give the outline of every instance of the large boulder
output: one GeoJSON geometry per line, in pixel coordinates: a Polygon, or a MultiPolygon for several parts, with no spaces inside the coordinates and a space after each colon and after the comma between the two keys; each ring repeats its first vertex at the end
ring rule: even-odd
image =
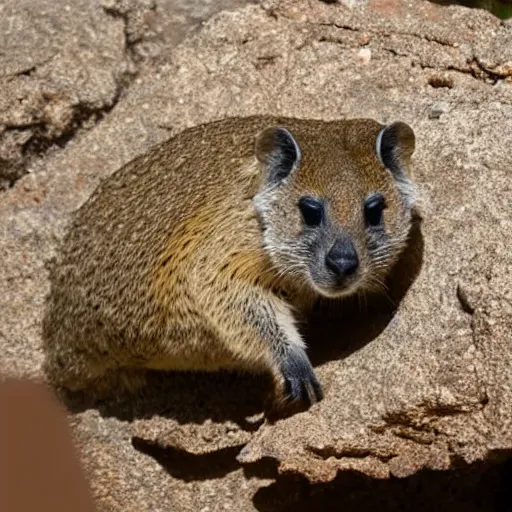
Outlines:
{"type": "MultiPolygon", "coordinates": [[[[104,112],[100,121],[31,163],[31,171],[0,196],[0,236],[0,372],[32,377],[41,375],[40,324],[44,299],[49,287],[45,262],[52,257],[72,212],[84,202],[100,181],[136,155],[186,127],[230,115],[268,113],[315,118],[372,117],[382,122],[402,119],[414,128],[417,139],[414,166],[424,220],[414,231],[408,252],[395,273],[397,284],[383,301],[371,301],[360,311],[351,304],[344,319],[312,326],[307,337],[327,396],[309,411],[275,423],[262,421],[261,407],[264,379],[232,376],[156,376],[147,397],[136,401],[75,411],[70,417],[100,510],[138,511],[173,510],[292,510],[349,496],[348,505],[375,504],[388,493],[393,503],[404,499],[408,489],[423,488],[417,496],[428,499],[432,490],[442,493],[452,476],[434,476],[421,470],[453,470],[442,475],[469,475],[464,484],[454,484],[445,494],[466,510],[478,505],[474,473],[512,449],[512,253],[508,236],[512,228],[512,192],[510,182],[512,163],[512,27],[483,11],[398,0],[361,2],[351,7],[312,0],[271,0],[215,16],[173,50],[171,58],[139,65],[137,78],[117,98],[117,77],[122,76],[126,59],[141,62],[126,53],[123,28],[112,15],[100,37],[80,40],[85,55],[98,51],[106,67],[92,65],[90,79],[98,69],[110,87],[84,89],[104,112]],[[355,474],[391,481],[372,485],[355,474]],[[404,485],[395,483],[394,477],[407,478],[404,485]]],[[[28,58],[11,49],[11,65],[28,81],[34,72],[28,58]]],[[[87,7],[88,19],[127,9],[122,1],[87,7]]],[[[88,36],[87,24],[79,22],[78,37],[54,24],[59,46],[88,36]]],[[[34,40],[34,52],[42,68],[52,65],[52,52],[34,40]]],[[[121,21],[136,25],[137,16],[122,14],[121,21]]]]}

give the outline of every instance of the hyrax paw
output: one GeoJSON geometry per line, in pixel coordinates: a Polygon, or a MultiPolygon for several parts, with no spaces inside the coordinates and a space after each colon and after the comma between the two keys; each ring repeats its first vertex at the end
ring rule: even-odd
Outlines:
{"type": "Polygon", "coordinates": [[[304,352],[300,353],[291,353],[282,365],[281,370],[284,381],[284,400],[286,403],[300,405],[308,407],[315,403],[320,401],[323,397],[322,387],[316,376],[309,360],[304,352]]]}

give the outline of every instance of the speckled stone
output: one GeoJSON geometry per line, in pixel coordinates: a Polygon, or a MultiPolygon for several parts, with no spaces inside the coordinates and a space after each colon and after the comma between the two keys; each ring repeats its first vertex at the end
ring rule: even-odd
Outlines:
{"type": "MultiPolygon", "coordinates": [[[[512,27],[481,11],[416,2],[377,0],[349,7],[312,0],[266,0],[260,4],[216,15],[174,49],[169,59],[147,58],[112,110],[88,129],[77,131],[64,147],[55,147],[30,165],[32,172],[0,195],[0,371],[17,375],[38,376],[41,358],[39,330],[48,283],[45,262],[52,256],[72,212],[84,202],[100,180],[154,144],[187,127],[224,116],[266,113],[329,119],[367,116],[386,122],[400,119],[413,126],[418,141],[413,164],[424,220],[411,238],[408,255],[397,269],[388,299],[369,300],[366,313],[348,304],[345,318],[313,326],[308,338],[318,375],[325,387],[325,399],[308,412],[271,424],[261,422],[262,379],[225,376],[157,376],[148,395],[135,402],[72,413],[70,420],[100,511],[245,511],[296,510],[314,504],[347,502],[347,511],[379,506],[381,496],[424,510],[434,492],[448,510],[492,510],[499,478],[482,464],[512,448],[512,256],[509,239],[512,226],[510,171],[512,164],[512,89],[511,85],[512,27]],[[441,102],[449,108],[438,120],[429,118],[431,106],[441,102]],[[452,87],[434,87],[429,81],[434,72],[445,76],[452,87]],[[362,38],[372,57],[366,65],[359,59],[362,38]]],[[[116,31],[122,20],[105,18],[104,27],[116,31]]]]}

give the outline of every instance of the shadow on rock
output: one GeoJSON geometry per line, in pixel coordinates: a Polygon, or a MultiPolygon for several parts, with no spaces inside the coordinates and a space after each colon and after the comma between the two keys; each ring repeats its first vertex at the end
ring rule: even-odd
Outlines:
{"type": "Polygon", "coordinates": [[[124,393],[111,400],[95,400],[83,392],[61,392],[60,397],[71,412],[78,413],[91,408],[96,408],[103,417],[115,417],[124,421],[132,421],[138,419],[149,419],[157,415],[166,418],[172,418],[180,424],[202,424],[208,419],[216,423],[220,423],[231,420],[247,431],[254,431],[259,427],[259,423],[250,422],[246,419],[259,413],[264,409],[266,397],[271,393],[271,379],[265,375],[253,375],[222,371],[216,373],[147,371],[146,376],[147,384],[142,390],[134,394],[124,393]]]}
{"type": "Polygon", "coordinates": [[[240,464],[236,459],[236,457],[244,445],[237,445],[217,450],[212,452],[199,454],[193,454],[181,449],[170,446],[163,446],[155,442],[152,442],[139,437],[134,437],[131,442],[135,449],[155,459],[172,477],[189,482],[192,481],[218,479],[240,468],[240,464]]]}
{"type": "Polygon", "coordinates": [[[374,480],[354,472],[345,472],[338,475],[334,481],[326,484],[310,484],[305,478],[293,476],[279,476],[274,484],[260,489],[254,496],[253,501],[256,509],[261,512],[304,512],[313,510],[355,512],[373,511],[384,512],[410,511],[421,512],[503,512],[510,510],[512,474],[512,458],[503,463],[492,466],[479,463],[466,466],[455,471],[424,471],[405,479],[374,480]]]}
{"type": "Polygon", "coordinates": [[[253,464],[243,465],[236,458],[244,445],[240,444],[205,453],[191,453],[185,450],[171,446],[163,445],[158,442],[147,440],[136,436],[132,438],[132,446],[140,452],[151,457],[159,464],[173,477],[187,482],[209,480],[222,478],[232,472],[243,468],[245,477],[247,478],[274,479],[278,477],[278,462],[272,458],[264,458],[253,464]]]}

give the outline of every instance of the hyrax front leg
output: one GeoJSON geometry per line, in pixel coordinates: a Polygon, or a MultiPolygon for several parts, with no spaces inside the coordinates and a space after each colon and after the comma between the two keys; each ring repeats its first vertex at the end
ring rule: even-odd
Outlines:
{"type": "MultiPolygon", "coordinates": [[[[255,286],[247,286],[246,282],[230,279],[225,281],[221,278],[217,283],[218,287],[226,291],[221,296],[212,289],[205,290],[200,299],[201,310],[206,315],[213,331],[219,333],[217,340],[218,346],[213,345],[209,347],[211,355],[218,352],[224,360],[222,364],[229,368],[237,367],[255,371],[266,371],[272,374],[274,385],[274,403],[272,409],[291,405],[301,408],[308,407],[322,399],[322,389],[307,355],[304,342],[295,325],[295,321],[289,305],[269,291],[255,286]]],[[[224,271],[229,275],[228,268],[224,271]]]]}
{"type": "Polygon", "coordinates": [[[243,288],[237,292],[235,283],[231,283],[232,295],[229,302],[222,305],[224,314],[215,315],[219,322],[218,329],[228,335],[224,341],[234,360],[239,361],[243,367],[267,369],[272,374],[274,385],[274,403],[272,409],[278,409],[287,406],[306,408],[322,399],[323,395],[321,386],[306,353],[305,345],[295,325],[295,321],[289,306],[285,302],[269,293],[262,290],[243,288]],[[239,298],[245,296],[245,301],[239,298]]]}
{"type": "Polygon", "coordinates": [[[269,323],[268,331],[263,333],[264,341],[269,345],[275,365],[274,374],[281,382],[276,382],[276,397],[279,401],[309,406],[319,401],[323,398],[322,388],[315,374],[305,350],[305,345],[294,323],[294,319],[290,312],[280,307],[275,309],[275,324],[269,323]]]}

